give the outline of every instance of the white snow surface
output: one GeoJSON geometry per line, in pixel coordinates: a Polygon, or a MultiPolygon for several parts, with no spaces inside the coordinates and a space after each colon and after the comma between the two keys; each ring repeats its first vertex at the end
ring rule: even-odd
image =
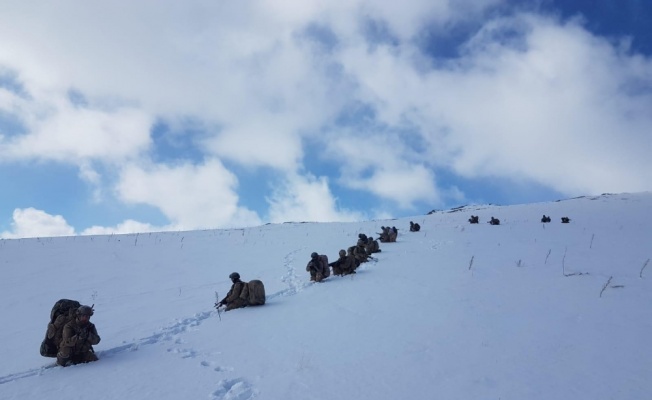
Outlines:
{"type": "Polygon", "coordinates": [[[508,206],[470,206],[411,218],[350,223],[290,223],[243,229],[2,240],[0,246],[2,309],[0,399],[152,399],[161,400],[194,399],[350,399],[367,400],[390,399],[650,399],[652,388],[652,192],[585,197],[555,202],[508,206]],[[39,356],[52,305],[63,297],[96,307],[93,321],[102,339],[95,348],[100,361],[66,368],[52,367],[54,359],[39,356]],[[354,245],[360,232],[376,237],[382,224],[399,228],[398,242],[382,244],[376,261],[363,264],[353,276],[328,278],[324,283],[310,283],[305,267],[313,250],[335,261],[339,249],[354,245]],[[222,298],[231,286],[228,274],[237,270],[244,280],[261,279],[266,286],[267,304],[218,314],[213,307],[216,290],[222,298]],[[409,232],[409,220],[420,223],[421,232],[409,232]],[[501,220],[499,227],[486,224],[491,215],[501,220]],[[468,224],[470,215],[480,215],[480,225],[468,224]],[[552,223],[539,223],[543,213],[552,217],[552,223]],[[560,224],[563,215],[571,218],[570,224],[560,224]]]}

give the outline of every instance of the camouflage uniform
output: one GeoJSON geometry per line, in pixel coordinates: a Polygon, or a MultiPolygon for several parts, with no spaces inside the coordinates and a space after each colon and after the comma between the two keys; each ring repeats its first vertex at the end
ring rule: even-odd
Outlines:
{"type": "Polygon", "coordinates": [[[381,226],[382,233],[379,233],[379,240],[384,243],[390,241],[390,228],[388,227],[381,226]]]}
{"type": "Polygon", "coordinates": [[[358,262],[358,265],[363,262],[367,262],[369,254],[368,254],[364,244],[359,240],[356,246],[353,246],[352,250],[352,254],[358,262]]]}
{"type": "Polygon", "coordinates": [[[246,283],[238,279],[238,280],[234,282],[231,288],[224,299],[219,303],[226,305],[225,311],[229,311],[233,309],[242,308],[248,306],[248,300],[241,298],[242,292],[246,285],[246,283]]]}
{"type": "Polygon", "coordinates": [[[83,326],[77,317],[64,326],[61,340],[59,346],[59,350],[57,354],[57,364],[64,366],[71,364],[76,364],[90,362],[99,360],[95,354],[92,345],[97,345],[100,341],[100,337],[97,332],[95,325],[90,322],[83,326]]]}
{"type": "Polygon", "coordinates": [[[371,254],[376,253],[381,251],[379,247],[379,245],[378,241],[373,239],[374,238],[369,238],[365,247],[368,254],[371,254]]]}
{"type": "Polygon", "coordinates": [[[328,264],[324,265],[324,261],[321,257],[317,256],[317,257],[311,259],[308,263],[306,267],[306,271],[310,273],[311,278],[310,279],[311,281],[320,282],[327,276],[326,269],[329,268],[328,264]]]}
{"type": "Polygon", "coordinates": [[[389,242],[396,242],[398,231],[395,227],[393,227],[387,231],[389,231],[389,242]]]}
{"type": "Polygon", "coordinates": [[[357,266],[354,255],[347,255],[345,250],[340,250],[339,254],[340,258],[334,262],[328,265],[333,266],[333,273],[336,275],[340,275],[342,276],[355,273],[357,266]]]}

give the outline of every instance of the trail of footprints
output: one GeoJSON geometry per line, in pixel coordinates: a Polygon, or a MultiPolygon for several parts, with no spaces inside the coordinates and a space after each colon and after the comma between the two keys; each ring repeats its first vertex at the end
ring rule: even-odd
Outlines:
{"type": "MultiPolygon", "coordinates": [[[[100,357],[110,357],[121,352],[137,350],[142,345],[146,345],[172,341],[174,345],[167,349],[168,353],[179,356],[183,359],[192,359],[201,357],[200,353],[191,348],[185,348],[180,335],[195,327],[199,326],[203,321],[215,314],[215,310],[197,314],[193,317],[180,320],[174,324],[148,337],[143,338],[133,343],[127,344],[100,352],[100,357]]],[[[218,387],[209,395],[212,400],[247,400],[252,399],[258,395],[258,390],[244,378],[237,378],[233,379],[222,379],[217,383],[218,387]]],[[[295,255],[304,249],[298,249],[285,255],[284,262],[286,273],[281,280],[286,284],[287,288],[275,293],[267,295],[267,299],[295,295],[311,285],[298,275],[294,266],[295,255]]],[[[212,361],[203,360],[198,364],[203,368],[209,368],[218,373],[232,373],[236,369],[232,367],[220,365],[212,361]]]]}
{"type": "MultiPolygon", "coordinates": [[[[199,313],[192,317],[179,320],[175,323],[147,337],[128,343],[98,352],[98,358],[110,358],[127,351],[135,351],[144,345],[160,344],[170,341],[174,344],[167,349],[168,353],[179,356],[183,359],[192,359],[200,357],[200,353],[193,349],[183,347],[183,341],[180,336],[190,329],[198,326],[205,320],[215,314],[215,310],[199,313]]],[[[241,378],[234,379],[223,379],[218,382],[218,387],[209,395],[212,400],[251,400],[259,394],[258,390],[245,379],[241,378]]],[[[295,255],[304,249],[298,249],[285,255],[284,262],[286,273],[281,280],[286,284],[287,288],[267,296],[267,299],[295,295],[311,285],[299,276],[293,266],[295,255]]],[[[41,375],[52,369],[56,366],[54,364],[0,377],[0,385],[30,377],[41,375]]],[[[199,364],[201,368],[209,368],[218,373],[234,373],[234,368],[217,364],[211,361],[202,360],[199,364]]]]}

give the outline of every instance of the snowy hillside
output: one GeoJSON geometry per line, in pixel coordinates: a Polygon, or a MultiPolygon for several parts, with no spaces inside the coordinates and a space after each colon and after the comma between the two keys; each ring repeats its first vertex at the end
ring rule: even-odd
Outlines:
{"type": "Polygon", "coordinates": [[[353,223],[290,223],[245,229],[6,240],[0,241],[2,346],[0,373],[0,399],[285,399],[503,399],[648,399],[652,390],[652,306],[652,193],[595,196],[555,202],[514,206],[471,206],[407,219],[353,223]],[[99,362],[66,368],[50,367],[55,361],[39,356],[39,349],[54,301],[66,297],[95,305],[94,321],[103,340],[96,346],[99,362]],[[399,228],[398,242],[382,244],[376,261],[362,265],[356,274],[311,284],[305,267],[313,250],[336,260],[338,250],[355,244],[359,232],[376,237],[382,224],[399,228]],[[262,279],[267,289],[267,305],[217,314],[213,307],[216,290],[222,298],[231,286],[227,275],[237,270],[245,280],[262,279]],[[422,226],[420,233],[407,232],[410,219],[422,226]],[[481,216],[478,226],[466,222],[472,214],[481,216]],[[499,227],[486,224],[491,215],[501,220],[499,227]],[[539,223],[543,213],[552,217],[552,223],[539,223]],[[563,215],[571,218],[570,224],[560,224],[563,215]]]}

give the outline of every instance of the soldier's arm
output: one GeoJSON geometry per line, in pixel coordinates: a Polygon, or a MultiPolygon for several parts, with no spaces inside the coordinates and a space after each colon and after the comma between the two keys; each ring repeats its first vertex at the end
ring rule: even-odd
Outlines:
{"type": "Polygon", "coordinates": [[[219,303],[222,304],[227,304],[229,297],[232,295],[233,289],[235,285],[232,285],[232,286],[226,295],[219,303]]]}
{"type": "Polygon", "coordinates": [[[228,294],[225,303],[227,304],[232,302],[239,298],[240,295],[242,290],[242,282],[238,282],[233,284],[231,289],[228,294]]]}
{"type": "Polygon", "coordinates": [[[99,343],[101,339],[97,332],[96,328],[94,324],[90,323],[90,326],[88,330],[88,336],[87,341],[92,345],[96,345],[99,343]]]}

